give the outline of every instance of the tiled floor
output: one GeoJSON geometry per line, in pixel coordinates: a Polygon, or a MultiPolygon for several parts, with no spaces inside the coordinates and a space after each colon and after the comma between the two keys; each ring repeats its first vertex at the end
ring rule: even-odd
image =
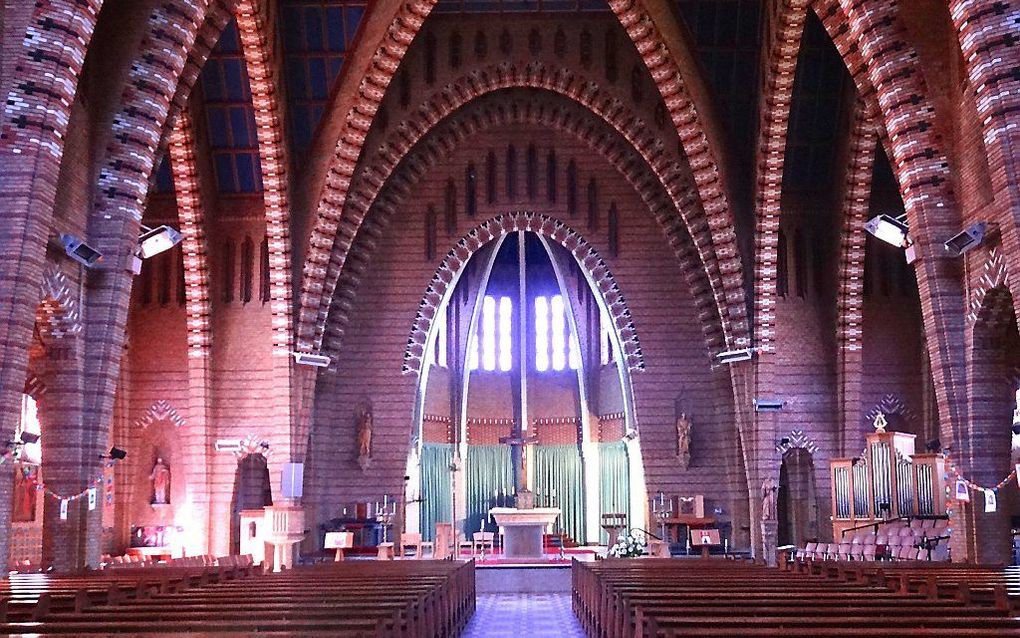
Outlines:
{"type": "Polygon", "coordinates": [[[555,594],[482,594],[477,597],[476,611],[463,636],[469,638],[584,638],[585,635],[572,611],[570,594],[559,593],[555,594]]]}

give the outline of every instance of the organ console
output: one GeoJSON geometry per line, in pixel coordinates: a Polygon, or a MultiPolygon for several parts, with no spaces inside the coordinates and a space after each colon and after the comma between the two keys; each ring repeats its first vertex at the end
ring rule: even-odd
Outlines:
{"type": "MultiPolygon", "coordinates": [[[[945,477],[945,456],[940,453],[915,454],[915,435],[899,432],[886,432],[882,426],[875,432],[867,435],[863,457],[833,459],[830,463],[833,535],[835,539],[841,538],[842,532],[847,529],[902,516],[944,516],[946,512],[945,477]]],[[[884,418],[878,415],[876,427],[880,418],[884,426],[884,418]]]]}

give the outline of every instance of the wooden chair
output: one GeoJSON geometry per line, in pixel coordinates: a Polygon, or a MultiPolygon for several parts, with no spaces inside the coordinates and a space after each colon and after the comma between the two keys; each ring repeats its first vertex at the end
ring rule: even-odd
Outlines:
{"type": "Polygon", "coordinates": [[[473,558],[479,551],[484,551],[486,547],[490,553],[494,551],[494,542],[495,532],[480,531],[472,533],[471,554],[473,558]]]}
{"type": "Polygon", "coordinates": [[[451,549],[454,545],[453,526],[451,523],[436,523],[434,539],[433,558],[437,560],[445,560],[452,557],[452,553],[451,549]]]}
{"type": "Polygon", "coordinates": [[[423,541],[421,533],[408,533],[404,532],[401,536],[400,557],[404,556],[408,548],[412,548],[416,551],[414,556],[417,560],[423,558],[425,548],[429,548],[434,555],[434,547],[433,542],[423,541]]]}

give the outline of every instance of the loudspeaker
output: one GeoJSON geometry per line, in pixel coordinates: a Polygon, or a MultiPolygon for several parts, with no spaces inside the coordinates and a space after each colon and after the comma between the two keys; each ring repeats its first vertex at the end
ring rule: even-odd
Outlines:
{"type": "Polygon", "coordinates": [[[285,463],[282,470],[281,491],[284,498],[301,498],[303,494],[303,463],[285,463]]]}

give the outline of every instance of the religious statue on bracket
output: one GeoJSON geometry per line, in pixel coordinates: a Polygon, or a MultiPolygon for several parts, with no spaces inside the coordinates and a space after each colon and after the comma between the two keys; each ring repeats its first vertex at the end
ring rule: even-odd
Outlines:
{"type": "Polygon", "coordinates": [[[358,408],[356,414],[356,429],[358,454],[357,459],[359,465],[363,471],[368,469],[371,465],[373,417],[371,404],[366,400],[358,408]]]}
{"type": "Polygon", "coordinates": [[[676,429],[677,445],[676,452],[682,469],[687,470],[690,464],[691,459],[690,446],[692,421],[685,411],[679,411],[675,425],[676,429]]]}
{"type": "Polygon", "coordinates": [[[161,457],[157,457],[156,461],[150,473],[149,479],[152,485],[152,505],[168,505],[170,502],[170,482],[171,474],[168,466],[161,457]]]}
{"type": "Polygon", "coordinates": [[[768,477],[763,482],[761,488],[762,505],[761,508],[761,522],[774,521],[778,519],[777,508],[778,484],[774,478],[768,477]]]}
{"type": "Polygon", "coordinates": [[[15,522],[31,522],[35,521],[38,484],[38,466],[24,464],[15,466],[12,519],[15,522]]]}

